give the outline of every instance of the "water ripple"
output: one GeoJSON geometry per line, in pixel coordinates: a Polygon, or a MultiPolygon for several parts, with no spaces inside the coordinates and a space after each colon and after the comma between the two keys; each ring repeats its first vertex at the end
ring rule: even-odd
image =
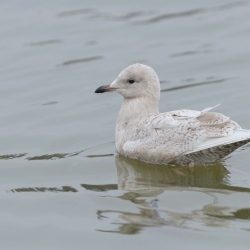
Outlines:
{"type": "Polygon", "coordinates": [[[168,19],[178,18],[183,17],[191,16],[203,13],[207,10],[203,8],[199,9],[196,9],[187,11],[172,13],[165,14],[159,15],[150,19],[147,20],[142,23],[146,24],[149,23],[153,23],[168,19]]]}
{"type": "Polygon", "coordinates": [[[97,185],[85,184],[81,184],[81,186],[87,190],[89,190],[99,192],[107,191],[112,190],[116,190],[118,189],[118,185],[117,184],[113,184],[97,185]]]}
{"type": "Polygon", "coordinates": [[[56,160],[65,158],[75,156],[83,152],[84,151],[77,151],[79,152],[69,153],[62,153],[48,154],[37,156],[29,157],[25,159],[29,160],[56,160]]]}
{"type": "Polygon", "coordinates": [[[200,14],[211,12],[216,12],[221,11],[228,10],[244,5],[248,4],[247,3],[246,1],[238,1],[240,2],[235,2],[219,6],[210,8],[202,8],[187,10],[188,11],[177,12],[171,13],[161,14],[147,20],[136,22],[136,24],[149,24],[156,23],[162,21],[179,18],[183,18],[193,16],[200,14]]]}
{"type": "Polygon", "coordinates": [[[61,39],[52,39],[50,40],[46,40],[37,42],[33,42],[29,43],[29,46],[43,46],[48,45],[61,43],[63,40],[61,39]]]}
{"type": "Polygon", "coordinates": [[[26,153],[21,153],[19,154],[10,154],[0,155],[0,159],[2,160],[6,160],[18,158],[22,157],[28,154],[26,153]]]}
{"type": "Polygon", "coordinates": [[[224,78],[226,79],[221,79],[209,81],[200,82],[186,85],[179,86],[171,88],[163,89],[162,88],[161,92],[166,92],[173,91],[186,88],[194,87],[203,85],[214,84],[221,83],[226,81],[230,79],[231,78],[224,78]]]}
{"type": "Polygon", "coordinates": [[[87,8],[86,9],[82,9],[67,11],[62,12],[58,13],[58,15],[56,16],[60,17],[71,16],[83,14],[87,14],[92,12],[94,10],[87,8]]]}
{"type": "Polygon", "coordinates": [[[114,154],[99,154],[97,155],[88,155],[85,157],[92,158],[96,158],[103,157],[107,157],[114,156],[114,154]]]}
{"type": "Polygon", "coordinates": [[[48,188],[46,187],[33,187],[21,188],[11,189],[10,192],[15,192],[13,193],[18,192],[77,192],[79,191],[74,188],[70,186],[62,186],[61,188],[53,187],[48,188]]]}
{"type": "Polygon", "coordinates": [[[69,60],[62,63],[61,65],[65,66],[77,63],[81,63],[86,62],[97,60],[103,59],[103,56],[95,56],[91,57],[78,59],[69,60]]]}

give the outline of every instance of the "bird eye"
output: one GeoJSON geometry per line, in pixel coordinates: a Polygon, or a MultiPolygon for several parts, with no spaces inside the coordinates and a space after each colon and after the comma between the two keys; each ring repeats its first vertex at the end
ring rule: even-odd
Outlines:
{"type": "Polygon", "coordinates": [[[135,81],[131,79],[129,81],[130,84],[133,84],[135,81]]]}

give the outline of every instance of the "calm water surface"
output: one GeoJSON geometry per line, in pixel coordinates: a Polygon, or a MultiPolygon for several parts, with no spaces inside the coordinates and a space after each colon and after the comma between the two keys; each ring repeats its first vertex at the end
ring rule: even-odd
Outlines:
{"type": "Polygon", "coordinates": [[[132,63],[139,62],[152,66],[157,72],[162,84],[160,111],[165,111],[183,108],[200,110],[221,103],[216,111],[221,112],[235,120],[245,128],[250,129],[249,100],[250,86],[250,2],[233,0],[145,1],[93,1],[68,0],[33,1],[1,0],[0,5],[0,141],[0,239],[1,249],[148,249],[156,248],[168,249],[250,249],[250,149],[247,145],[233,153],[223,165],[199,166],[190,169],[177,166],[151,165],[116,156],[114,146],[115,122],[122,98],[115,94],[95,95],[94,90],[101,85],[110,84],[121,70],[132,63]]]}

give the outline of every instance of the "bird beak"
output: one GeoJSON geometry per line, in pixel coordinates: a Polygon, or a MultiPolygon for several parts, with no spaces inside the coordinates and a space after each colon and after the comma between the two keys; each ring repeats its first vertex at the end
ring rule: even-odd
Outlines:
{"type": "Polygon", "coordinates": [[[101,86],[95,90],[95,93],[101,93],[114,91],[118,88],[111,87],[110,85],[104,85],[102,86],[101,86]]]}

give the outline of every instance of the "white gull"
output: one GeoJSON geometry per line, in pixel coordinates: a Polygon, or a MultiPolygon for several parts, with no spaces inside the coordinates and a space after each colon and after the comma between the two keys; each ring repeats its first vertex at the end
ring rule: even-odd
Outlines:
{"type": "Polygon", "coordinates": [[[244,130],[234,121],[222,114],[209,111],[219,105],[199,111],[185,109],[163,113],[159,113],[158,104],[160,97],[160,83],[156,73],[151,67],[138,63],[125,68],[111,84],[102,86],[96,89],[95,93],[99,93],[115,91],[124,97],[118,116],[116,124],[115,143],[117,153],[126,157],[150,163],[161,164],[175,163],[192,166],[195,164],[201,164],[218,161],[239,147],[250,141],[250,130],[244,130]]]}

